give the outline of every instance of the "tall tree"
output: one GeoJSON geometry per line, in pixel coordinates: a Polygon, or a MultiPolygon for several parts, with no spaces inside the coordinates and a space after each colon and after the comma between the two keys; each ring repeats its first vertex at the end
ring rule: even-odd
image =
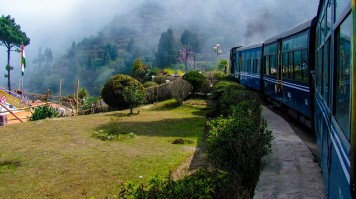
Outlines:
{"type": "Polygon", "coordinates": [[[30,43],[30,39],[26,36],[26,33],[21,31],[21,26],[15,23],[15,19],[10,16],[11,15],[5,16],[1,15],[3,16],[0,19],[0,45],[2,45],[6,47],[7,51],[7,64],[6,69],[9,73],[5,74],[5,79],[7,76],[8,80],[8,89],[11,90],[11,81],[10,72],[13,68],[10,64],[10,53],[11,51],[15,51],[19,52],[22,44],[26,46],[30,43]]]}
{"type": "Polygon", "coordinates": [[[159,42],[158,46],[158,50],[155,56],[156,58],[156,63],[159,68],[165,68],[177,63],[178,59],[177,42],[174,40],[173,31],[170,27],[166,32],[162,33],[159,42]]]}
{"type": "Polygon", "coordinates": [[[180,40],[183,45],[186,46],[191,46],[192,51],[194,55],[193,57],[193,61],[194,67],[195,69],[196,55],[196,54],[200,52],[201,48],[200,44],[200,40],[197,34],[186,29],[181,36],[180,40]]]}

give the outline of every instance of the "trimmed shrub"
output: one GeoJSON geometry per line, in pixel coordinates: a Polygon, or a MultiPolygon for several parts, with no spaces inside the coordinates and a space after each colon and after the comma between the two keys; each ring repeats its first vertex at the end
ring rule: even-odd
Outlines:
{"type": "Polygon", "coordinates": [[[200,91],[203,86],[205,81],[206,81],[206,77],[204,75],[197,71],[189,71],[183,75],[183,79],[187,81],[193,86],[193,91],[192,89],[193,94],[200,91]]]}
{"type": "Polygon", "coordinates": [[[132,112],[132,109],[143,103],[145,98],[145,89],[140,82],[133,78],[126,75],[120,74],[113,77],[107,81],[102,90],[101,95],[105,103],[111,107],[121,109],[130,108],[130,112],[132,112]]]}
{"type": "Polygon", "coordinates": [[[182,103],[186,97],[188,97],[190,92],[191,92],[193,88],[191,84],[188,82],[182,79],[178,79],[174,81],[173,81],[170,86],[171,88],[172,96],[177,102],[177,104],[182,104],[182,103]]]}
{"type": "Polygon", "coordinates": [[[237,183],[253,194],[253,191],[258,181],[262,166],[262,158],[270,153],[273,137],[272,132],[266,129],[267,124],[263,120],[262,125],[256,122],[260,120],[261,106],[254,107],[247,102],[238,103],[238,105],[232,108],[232,113],[236,114],[226,117],[220,117],[210,122],[211,129],[210,129],[207,141],[207,157],[214,166],[228,172],[232,176],[230,177],[236,179],[237,183]],[[247,116],[245,112],[240,112],[243,111],[247,111],[247,116]]]}
{"type": "Polygon", "coordinates": [[[158,84],[152,81],[148,81],[146,82],[142,85],[146,88],[156,86],[158,86],[158,84]]]}
{"type": "Polygon", "coordinates": [[[40,120],[42,119],[58,117],[59,116],[59,112],[58,109],[53,108],[48,104],[45,105],[36,107],[34,110],[34,112],[30,118],[30,121],[40,120]]]}

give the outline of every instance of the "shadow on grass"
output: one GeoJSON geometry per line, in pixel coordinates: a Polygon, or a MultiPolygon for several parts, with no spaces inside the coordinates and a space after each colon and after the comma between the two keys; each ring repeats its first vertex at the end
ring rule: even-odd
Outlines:
{"type": "Polygon", "coordinates": [[[195,170],[205,165],[204,156],[205,148],[205,143],[207,132],[206,120],[203,115],[199,115],[202,117],[185,118],[175,119],[164,119],[159,121],[141,122],[143,121],[124,122],[120,121],[115,124],[112,122],[105,124],[101,125],[95,129],[97,132],[102,131],[113,128],[113,125],[115,125],[115,130],[120,133],[125,134],[133,132],[135,136],[149,136],[170,137],[174,138],[169,141],[173,142],[175,138],[179,139],[183,139],[189,141],[183,145],[190,145],[189,140],[197,139],[195,144],[196,150],[192,158],[191,164],[187,167],[188,171],[195,170]]]}

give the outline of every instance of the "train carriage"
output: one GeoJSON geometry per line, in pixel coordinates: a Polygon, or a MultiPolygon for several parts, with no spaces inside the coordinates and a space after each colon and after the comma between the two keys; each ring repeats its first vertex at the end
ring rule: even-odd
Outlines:
{"type": "Polygon", "coordinates": [[[321,155],[321,166],[328,198],[350,198],[355,197],[355,175],[354,171],[355,151],[356,110],[355,93],[355,48],[354,42],[355,34],[355,0],[325,0],[321,0],[319,4],[316,27],[315,54],[316,58],[315,81],[315,127],[317,142],[321,155]]]}
{"type": "Polygon", "coordinates": [[[314,57],[313,48],[310,44],[309,40],[314,40],[315,34],[313,26],[314,20],[311,19],[279,35],[273,37],[265,41],[263,49],[263,63],[264,65],[263,72],[264,94],[296,111],[305,124],[311,127],[312,125],[311,121],[312,115],[311,107],[313,102],[313,89],[310,88],[314,67],[313,63],[314,57]]]}
{"type": "Polygon", "coordinates": [[[234,50],[235,58],[233,62],[235,67],[233,71],[234,71],[234,76],[239,79],[240,84],[245,85],[245,86],[255,90],[260,91],[261,68],[262,48],[263,44],[261,42],[260,44],[250,45],[252,46],[241,47],[234,50]]]}

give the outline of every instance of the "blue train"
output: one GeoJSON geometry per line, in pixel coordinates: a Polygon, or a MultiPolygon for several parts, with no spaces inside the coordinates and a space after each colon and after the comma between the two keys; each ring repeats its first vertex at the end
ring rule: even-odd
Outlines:
{"type": "Polygon", "coordinates": [[[298,119],[314,130],[320,153],[321,167],[328,198],[356,198],[355,160],[356,134],[356,47],[355,43],[356,33],[356,0],[320,0],[316,17],[292,28],[261,43],[244,47],[233,47],[230,52],[230,73],[239,79],[240,83],[263,94],[266,98],[275,104],[282,105],[292,111],[298,119]]]}

